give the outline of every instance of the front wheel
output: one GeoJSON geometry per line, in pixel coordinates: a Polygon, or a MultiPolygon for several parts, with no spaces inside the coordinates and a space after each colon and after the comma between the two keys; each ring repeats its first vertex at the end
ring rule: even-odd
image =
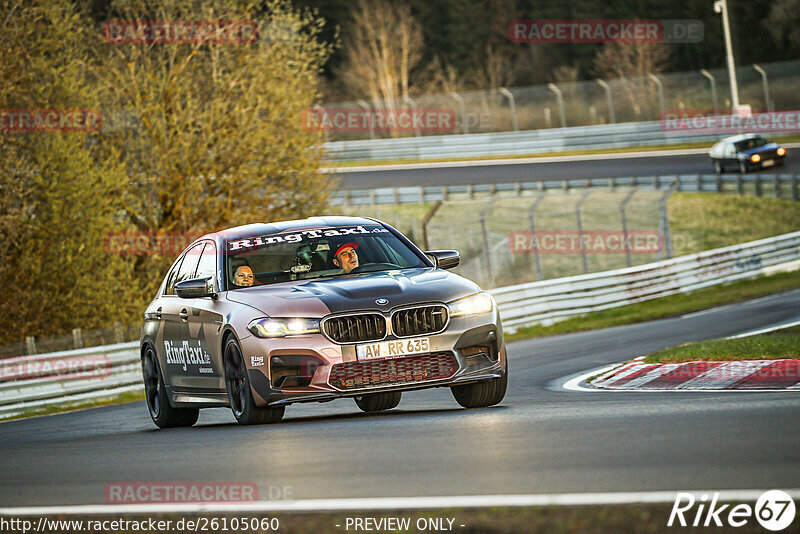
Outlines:
{"type": "Polygon", "coordinates": [[[224,359],[226,388],[229,402],[234,416],[239,424],[246,425],[272,423],[280,421],[284,414],[285,407],[261,407],[256,405],[252,395],[247,371],[239,344],[235,338],[231,337],[225,344],[224,359]]]}
{"type": "Polygon", "coordinates": [[[462,407],[467,408],[486,407],[495,405],[502,401],[507,390],[508,372],[506,369],[506,373],[500,378],[492,379],[470,384],[456,386],[452,386],[451,390],[455,399],[462,407]]]}
{"type": "Polygon", "coordinates": [[[365,412],[373,412],[389,410],[397,406],[401,402],[402,392],[383,392],[385,393],[367,394],[369,395],[358,396],[354,398],[355,402],[360,409],[365,412]]]}
{"type": "Polygon", "coordinates": [[[174,408],[170,403],[156,355],[155,350],[152,345],[146,344],[142,359],[142,368],[145,390],[147,407],[153,422],[160,428],[193,426],[199,418],[199,409],[193,408],[174,408]]]}

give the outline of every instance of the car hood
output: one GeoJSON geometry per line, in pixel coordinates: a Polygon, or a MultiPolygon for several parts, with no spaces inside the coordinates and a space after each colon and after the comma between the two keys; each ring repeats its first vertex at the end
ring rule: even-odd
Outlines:
{"type": "Polygon", "coordinates": [[[762,146],[746,150],[739,151],[741,152],[739,153],[748,156],[755,154],[757,154],[776,151],[779,147],[779,145],[775,143],[769,143],[762,146]]]}
{"type": "Polygon", "coordinates": [[[230,291],[225,295],[228,300],[254,307],[272,317],[287,317],[291,316],[320,317],[328,314],[359,310],[373,310],[388,311],[396,307],[425,302],[447,302],[481,291],[475,283],[447,271],[431,268],[418,268],[378,273],[369,273],[274,284],[230,291]],[[382,305],[377,303],[376,299],[387,299],[387,303],[382,305]]]}

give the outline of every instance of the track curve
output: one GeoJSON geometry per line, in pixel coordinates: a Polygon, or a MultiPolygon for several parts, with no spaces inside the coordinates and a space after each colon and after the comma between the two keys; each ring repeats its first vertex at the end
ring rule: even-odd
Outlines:
{"type": "Polygon", "coordinates": [[[351,400],[289,407],[283,423],[258,427],[238,427],[228,409],[204,410],[196,428],[156,431],[142,402],[0,424],[0,506],[103,503],[105,484],[133,481],[233,481],[257,483],[265,500],[270,487],[288,488],[293,499],[488,494],[795,487],[800,479],[800,395],[792,393],[738,393],[688,392],[665,395],[642,392],[601,394],[563,390],[565,377],[684,342],[728,335],[800,317],[800,290],[693,315],[603,330],[517,342],[509,346],[511,373],[508,395],[500,406],[477,410],[461,410],[446,389],[407,393],[397,409],[378,415],[362,414],[351,400]]]}

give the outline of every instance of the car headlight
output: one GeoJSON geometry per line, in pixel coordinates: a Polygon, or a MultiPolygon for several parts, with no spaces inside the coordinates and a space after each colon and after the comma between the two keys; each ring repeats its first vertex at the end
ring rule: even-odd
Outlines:
{"type": "Polygon", "coordinates": [[[786,152],[785,148],[781,147],[780,146],[777,150],[777,154],[780,156],[784,156],[786,152]]]}
{"type": "Polygon", "coordinates": [[[761,159],[760,155],[758,154],[753,154],[750,158],[751,161],[755,163],[760,161],[761,159]]]}
{"type": "Polygon", "coordinates": [[[248,330],[258,337],[265,338],[283,337],[293,335],[298,335],[315,333],[319,333],[319,319],[299,318],[260,318],[250,322],[248,326],[248,330]]]}
{"type": "Polygon", "coordinates": [[[477,293],[477,294],[454,301],[449,303],[450,313],[451,317],[455,317],[469,315],[474,315],[491,312],[494,307],[494,299],[487,293],[477,293]]]}

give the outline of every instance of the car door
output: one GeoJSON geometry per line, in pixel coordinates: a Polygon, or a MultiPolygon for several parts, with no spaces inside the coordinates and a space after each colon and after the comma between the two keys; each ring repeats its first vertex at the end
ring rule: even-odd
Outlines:
{"type": "MultiPolygon", "coordinates": [[[[222,362],[221,333],[223,318],[218,300],[210,297],[189,299],[179,299],[184,305],[178,313],[186,317],[185,328],[182,332],[187,338],[180,340],[183,345],[187,340],[190,350],[194,348],[198,363],[189,367],[190,371],[185,380],[185,385],[197,394],[224,392],[224,379],[222,362]]],[[[192,278],[202,278],[211,277],[215,292],[219,290],[217,275],[217,251],[215,243],[209,240],[205,242],[196,270],[192,278]]]]}
{"type": "Polygon", "coordinates": [[[191,375],[196,372],[191,361],[196,355],[197,346],[189,343],[189,307],[186,302],[195,299],[183,299],[177,296],[174,289],[175,284],[193,278],[196,271],[205,242],[201,242],[194,245],[187,250],[173,279],[169,281],[162,299],[163,346],[158,348],[163,351],[162,370],[165,381],[174,390],[183,390],[191,385],[191,375]]]}
{"type": "Polygon", "coordinates": [[[738,167],[739,162],[736,149],[733,143],[726,143],[724,151],[724,159],[726,167],[738,167]]]}

